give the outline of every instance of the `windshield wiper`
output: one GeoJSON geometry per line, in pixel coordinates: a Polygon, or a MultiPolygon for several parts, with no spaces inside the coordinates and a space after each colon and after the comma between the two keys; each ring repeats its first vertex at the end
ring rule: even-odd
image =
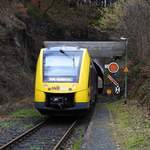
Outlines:
{"type": "Polygon", "coordinates": [[[73,63],[73,67],[75,67],[75,60],[73,55],[73,58],[67,54],[64,50],[60,49],[59,51],[63,54],[71,59],[72,59],[73,63]]]}

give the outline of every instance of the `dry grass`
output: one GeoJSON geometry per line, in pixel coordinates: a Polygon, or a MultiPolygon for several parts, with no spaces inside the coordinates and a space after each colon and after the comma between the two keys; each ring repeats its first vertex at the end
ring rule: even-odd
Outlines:
{"type": "Polygon", "coordinates": [[[135,105],[123,105],[123,102],[114,102],[116,103],[111,103],[107,105],[107,106],[114,116],[113,121],[115,121],[111,125],[113,128],[113,134],[117,142],[118,140],[119,144],[123,150],[149,150],[150,148],[150,120],[147,118],[145,118],[144,114],[141,108],[142,107],[138,107],[135,105]]]}
{"type": "Polygon", "coordinates": [[[6,117],[7,119],[7,115],[8,117],[10,113],[15,111],[18,110],[29,108],[33,108],[33,104],[32,103],[33,99],[31,96],[30,98],[20,99],[14,101],[10,101],[2,105],[0,105],[0,116],[1,118],[5,118],[6,117]]]}

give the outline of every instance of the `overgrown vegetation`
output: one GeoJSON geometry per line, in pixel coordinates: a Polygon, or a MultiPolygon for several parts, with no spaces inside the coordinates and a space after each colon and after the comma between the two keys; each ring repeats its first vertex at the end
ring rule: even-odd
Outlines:
{"type": "Polygon", "coordinates": [[[136,99],[139,103],[145,106],[149,109],[150,107],[150,97],[149,92],[150,86],[149,82],[150,74],[150,60],[149,62],[150,54],[150,32],[149,28],[150,24],[150,5],[148,1],[146,0],[119,0],[110,7],[104,8],[103,10],[99,10],[102,12],[102,15],[95,26],[99,26],[101,29],[106,31],[111,34],[112,38],[116,37],[120,38],[122,36],[128,38],[128,55],[129,61],[128,59],[129,75],[129,86],[128,90],[130,98],[135,100],[136,99]]]}
{"type": "Polygon", "coordinates": [[[149,28],[150,24],[150,6],[146,0],[119,0],[110,7],[104,8],[104,10],[102,10],[103,14],[99,21],[99,24],[102,29],[109,30],[107,31],[112,30],[113,34],[119,37],[123,36],[128,37],[129,43],[129,49],[132,54],[141,60],[145,59],[150,56],[149,46],[150,36],[149,28]]]}
{"type": "Polygon", "coordinates": [[[83,140],[83,135],[84,137],[83,132],[85,132],[81,129],[79,129],[79,133],[78,137],[74,142],[73,146],[72,147],[73,150],[80,150],[81,148],[81,147],[83,140]]]}
{"type": "Polygon", "coordinates": [[[28,123],[24,123],[23,120],[24,120],[28,119],[26,120],[37,118],[41,118],[41,120],[43,116],[41,116],[39,112],[38,112],[33,108],[26,108],[22,109],[18,109],[9,113],[8,112],[6,119],[5,116],[3,120],[1,117],[0,124],[0,128],[8,128],[15,127],[19,122],[20,128],[24,129],[28,129],[32,127],[33,127],[33,123],[32,122],[28,123]]]}
{"type": "Polygon", "coordinates": [[[5,121],[1,121],[0,124],[0,128],[11,128],[9,127],[13,126],[14,122],[14,120],[3,120],[5,121]]]}
{"type": "Polygon", "coordinates": [[[150,148],[150,130],[149,132],[150,124],[150,120],[147,118],[145,118],[145,115],[142,110],[141,107],[136,108],[138,107],[135,105],[127,105],[129,106],[123,105],[123,101],[119,101],[121,102],[118,102],[107,104],[107,106],[112,113],[113,113],[114,117],[113,119],[114,121],[111,125],[111,126],[113,129],[113,131],[112,131],[115,138],[121,147],[122,148],[126,150],[149,150],[150,148]]]}
{"type": "Polygon", "coordinates": [[[34,108],[29,108],[31,109],[22,109],[16,110],[16,111],[11,113],[11,117],[12,116],[16,118],[24,118],[27,117],[25,118],[32,117],[36,117],[40,116],[40,113],[35,110],[34,108]]]}

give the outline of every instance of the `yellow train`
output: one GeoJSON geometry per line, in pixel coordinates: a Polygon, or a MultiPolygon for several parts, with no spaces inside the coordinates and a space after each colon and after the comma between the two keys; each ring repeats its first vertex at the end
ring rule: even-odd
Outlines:
{"type": "Polygon", "coordinates": [[[98,81],[98,77],[95,66],[86,48],[82,48],[67,46],[60,46],[56,47],[45,48],[41,49],[37,63],[36,75],[35,86],[35,100],[34,98],[35,108],[38,109],[42,114],[65,113],[70,114],[70,112],[79,112],[89,110],[91,106],[95,103],[97,95],[98,81]]]}

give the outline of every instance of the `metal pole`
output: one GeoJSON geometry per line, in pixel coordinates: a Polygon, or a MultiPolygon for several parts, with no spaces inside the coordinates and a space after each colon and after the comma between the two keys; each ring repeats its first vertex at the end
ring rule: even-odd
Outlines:
{"type": "Polygon", "coordinates": [[[104,7],[108,6],[107,5],[107,1],[105,0],[104,1],[104,7]]]}
{"type": "MultiPolygon", "coordinates": [[[[124,104],[128,103],[127,102],[127,93],[128,95],[127,91],[127,88],[128,84],[127,86],[128,76],[126,71],[125,74],[125,96],[124,94],[125,97],[124,104]]],[[[127,60],[128,62],[127,58],[128,60],[127,47],[128,43],[128,39],[126,39],[126,43],[125,52],[125,67],[127,67],[127,60]]]]}
{"type": "MultiPolygon", "coordinates": [[[[125,71],[125,80],[124,78],[125,82],[124,80],[125,84],[125,89],[124,96],[125,100],[124,98],[124,104],[128,103],[127,102],[127,93],[128,95],[127,90],[127,85],[128,87],[127,83],[128,79],[127,71],[125,71]]],[[[125,45],[125,68],[127,67],[127,63],[128,59],[127,61],[128,57],[127,51],[128,39],[127,38],[121,37],[120,39],[125,41],[126,42],[125,45]]]]}

